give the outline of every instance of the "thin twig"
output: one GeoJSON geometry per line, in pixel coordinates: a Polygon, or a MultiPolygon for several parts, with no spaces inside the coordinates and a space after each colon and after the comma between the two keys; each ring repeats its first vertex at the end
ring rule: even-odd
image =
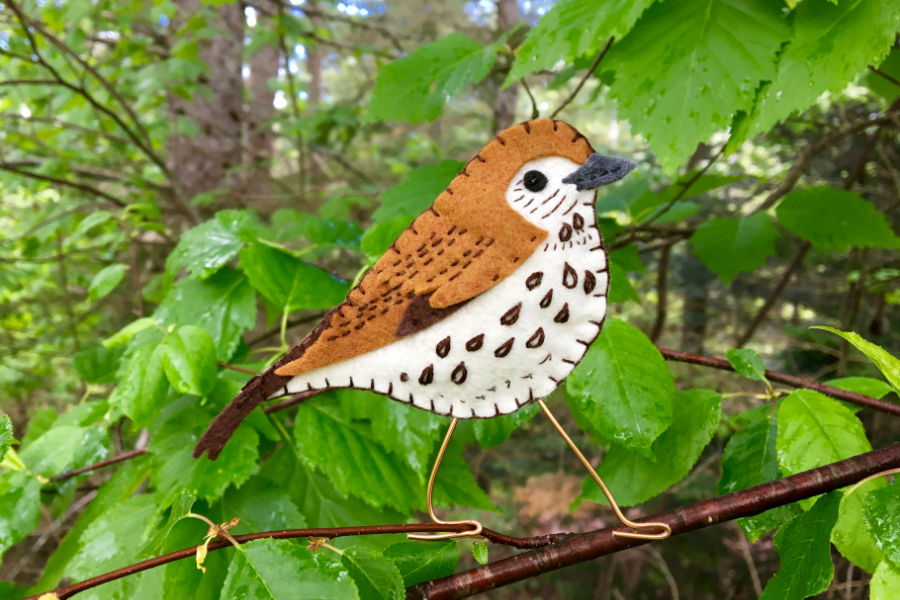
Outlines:
{"type": "MultiPolygon", "coordinates": [[[[766,370],[765,375],[769,381],[781,383],[796,388],[807,388],[818,392],[830,397],[898,416],[900,416],[900,405],[867,396],[778,371],[766,370]]],[[[728,371],[734,371],[733,366],[726,360],[685,352],[658,347],[660,352],[666,360],[681,362],[728,371]]]]}
{"type": "Polygon", "coordinates": [[[146,453],[147,449],[138,449],[126,452],[105,460],[52,477],[48,480],[51,482],[63,481],[94,470],[131,459],[146,453]]]}
{"type": "Polygon", "coordinates": [[[520,82],[522,86],[530,100],[532,108],[531,120],[537,120],[540,116],[540,112],[533,94],[524,77],[520,82]]]}
{"type": "Polygon", "coordinates": [[[572,102],[577,95],[598,66],[615,40],[614,36],[609,38],[604,46],[576,87],[568,97],[551,113],[550,118],[554,119],[566,106],[572,102]]]}
{"type": "Polygon", "coordinates": [[[223,368],[243,373],[249,374],[254,376],[259,374],[259,372],[249,369],[221,362],[218,362],[217,365],[219,368],[223,368]]]}
{"type": "Polygon", "coordinates": [[[26,177],[82,191],[101,198],[118,206],[123,208],[127,205],[117,198],[92,186],[86,184],[65,179],[41,174],[26,170],[17,168],[0,159],[0,169],[26,177]]]}
{"type": "Polygon", "coordinates": [[[868,65],[868,69],[883,78],[897,86],[900,87],[900,81],[886,73],[871,65],[868,65]]]}
{"type": "Polygon", "coordinates": [[[736,343],[736,348],[742,348],[754,335],[784,291],[796,271],[798,270],[807,254],[812,247],[810,242],[806,241],[799,248],[791,262],[787,267],[776,285],[771,291],[764,304],[755,315],[752,321],[736,343]]]}

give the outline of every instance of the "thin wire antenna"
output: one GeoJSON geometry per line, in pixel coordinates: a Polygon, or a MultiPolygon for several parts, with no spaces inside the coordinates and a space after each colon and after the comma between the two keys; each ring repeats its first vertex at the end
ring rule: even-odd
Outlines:
{"type": "Polygon", "coordinates": [[[639,523],[629,520],[622,512],[608,488],[581,452],[561,426],[542,399],[538,399],[537,402],[558,432],[564,439],[600,487],[620,521],[625,525],[633,529],[654,528],[661,528],[662,532],[653,534],[630,532],[613,531],[613,536],[638,539],[659,540],[668,538],[671,534],[671,529],[668,524],[660,522],[653,522],[639,523]]]}
{"type": "Polygon", "coordinates": [[[417,540],[430,541],[476,536],[480,535],[483,529],[482,523],[476,520],[444,521],[440,519],[435,515],[433,507],[433,490],[437,474],[442,460],[458,421],[458,418],[453,418],[450,424],[442,444],[437,455],[429,480],[427,488],[427,509],[430,517],[433,522],[438,524],[449,525],[468,524],[474,526],[473,530],[457,533],[451,533],[430,535],[416,534],[408,534],[408,538],[417,540]]]}

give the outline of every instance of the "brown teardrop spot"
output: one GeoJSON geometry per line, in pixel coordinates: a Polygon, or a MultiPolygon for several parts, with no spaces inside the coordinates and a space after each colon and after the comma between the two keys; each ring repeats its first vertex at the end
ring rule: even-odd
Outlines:
{"type": "Polygon", "coordinates": [[[451,379],[455,384],[459,385],[465,382],[467,377],[467,370],[464,362],[460,362],[458,366],[454,370],[451,375],[451,379]]]}
{"type": "Polygon", "coordinates": [[[548,307],[552,301],[553,291],[551,288],[547,293],[540,302],[540,307],[543,309],[548,307]]]}
{"type": "Polygon", "coordinates": [[[554,318],[554,322],[559,323],[566,323],[569,318],[569,313],[568,304],[566,303],[559,312],[554,318]]]}
{"type": "Polygon", "coordinates": [[[421,385],[427,385],[432,383],[434,375],[433,365],[428,365],[422,372],[418,380],[421,385]]]}
{"type": "Polygon", "coordinates": [[[441,358],[445,358],[449,354],[451,347],[451,339],[449,335],[436,345],[436,351],[437,355],[441,358]]]}
{"type": "Polygon", "coordinates": [[[500,322],[502,325],[509,326],[513,325],[518,320],[521,307],[522,303],[521,302],[511,308],[501,317],[500,322]]]}
{"type": "Polygon", "coordinates": [[[400,374],[400,381],[403,382],[407,382],[409,379],[409,377],[407,373],[404,372],[400,374]]]}
{"type": "Polygon", "coordinates": [[[545,339],[544,329],[540,327],[537,330],[526,343],[526,347],[531,349],[540,347],[543,343],[545,339]]]}
{"type": "Polygon", "coordinates": [[[579,231],[583,229],[584,225],[584,219],[579,213],[575,213],[573,217],[573,225],[575,229],[579,231]]]}
{"type": "Polygon", "coordinates": [[[526,286],[529,291],[534,289],[540,286],[542,280],[543,272],[536,272],[529,276],[526,281],[526,286]]]}
{"type": "Polygon", "coordinates": [[[578,277],[576,272],[574,268],[567,263],[565,263],[562,282],[565,288],[572,289],[577,285],[578,281],[578,277]]]}
{"type": "Polygon", "coordinates": [[[596,279],[594,275],[591,271],[586,270],[584,275],[585,279],[584,280],[583,287],[585,294],[590,294],[595,289],[596,283],[596,279]]]}
{"type": "Polygon", "coordinates": [[[514,338],[510,338],[494,351],[495,357],[501,358],[507,356],[510,352],[512,348],[514,342],[514,338]]]}
{"type": "Polygon", "coordinates": [[[572,236],[573,231],[572,227],[568,223],[564,223],[560,230],[559,234],[559,238],[561,242],[566,242],[570,240],[572,236]]]}
{"type": "Polygon", "coordinates": [[[467,351],[472,352],[479,350],[483,345],[484,335],[483,333],[476,336],[471,339],[466,343],[466,347],[467,351]]]}

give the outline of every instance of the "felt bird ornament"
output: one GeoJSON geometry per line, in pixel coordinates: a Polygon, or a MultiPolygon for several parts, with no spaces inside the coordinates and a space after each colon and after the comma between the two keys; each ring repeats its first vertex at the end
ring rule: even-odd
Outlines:
{"type": "MultiPolygon", "coordinates": [[[[214,461],[241,421],[262,402],[284,396],[344,388],[369,390],[434,413],[453,417],[432,472],[427,491],[429,515],[437,523],[430,500],[439,465],[458,419],[489,418],[510,413],[536,401],[601,486],[620,519],[629,527],[662,530],[656,533],[616,532],[621,536],[660,539],[670,535],[669,527],[661,523],[633,523],[624,517],[600,478],[560,426],[543,401],[577,365],[600,332],[607,310],[608,262],[595,215],[596,188],[624,178],[636,165],[626,160],[596,154],[585,137],[567,123],[554,120],[534,120],[506,129],[490,141],[465,167],[431,205],[398,238],[339,306],[330,311],[303,341],[265,372],[253,378],[214,421],[193,450],[196,458],[207,452],[214,461]]],[[[472,530],[414,538],[437,539],[481,533],[481,523],[463,520],[472,530]]]]}

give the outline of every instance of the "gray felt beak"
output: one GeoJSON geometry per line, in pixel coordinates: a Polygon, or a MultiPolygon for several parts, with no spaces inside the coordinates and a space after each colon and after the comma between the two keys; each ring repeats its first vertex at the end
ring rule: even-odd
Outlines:
{"type": "Polygon", "coordinates": [[[593,189],[620,180],[628,174],[635,168],[636,164],[626,159],[601,155],[594,153],[575,171],[563,179],[562,182],[576,185],[577,190],[593,189]]]}

